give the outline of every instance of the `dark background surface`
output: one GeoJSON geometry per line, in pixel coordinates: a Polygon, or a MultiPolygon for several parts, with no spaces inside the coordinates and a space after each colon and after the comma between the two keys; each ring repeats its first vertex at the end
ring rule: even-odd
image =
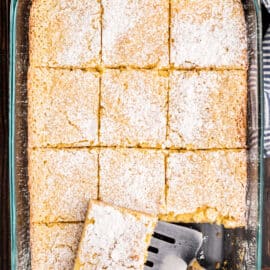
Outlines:
{"type": "MultiPolygon", "coordinates": [[[[0,36],[1,40],[0,63],[0,269],[3,270],[10,269],[10,254],[9,231],[9,189],[8,185],[9,181],[8,176],[8,57],[9,21],[9,0],[0,0],[0,36]]],[[[264,242],[263,265],[265,266],[264,270],[270,270],[270,158],[265,161],[265,216],[264,227],[264,242]]],[[[263,7],[263,31],[265,32],[270,22],[270,16],[263,7]]]]}
{"type": "Polygon", "coordinates": [[[1,41],[0,64],[0,269],[2,270],[10,269],[9,259],[10,257],[9,251],[10,247],[9,242],[9,206],[8,169],[8,43],[9,1],[7,0],[0,0],[0,37],[1,41]]]}

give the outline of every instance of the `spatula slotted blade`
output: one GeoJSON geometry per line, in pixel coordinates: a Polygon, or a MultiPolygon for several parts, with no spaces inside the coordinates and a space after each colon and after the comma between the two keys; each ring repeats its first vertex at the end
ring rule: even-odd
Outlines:
{"type": "Polygon", "coordinates": [[[148,256],[146,264],[144,268],[146,270],[159,270],[163,268],[166,263],[166,259],[175,257],[179,262],[184,261],[187,266],[195,257],[197,253],[201,246],[203,241],[203,237],[201,233],[195,230],[178,225],[170,223],[159,221],[155,229],[148,252],[148,256]]]}

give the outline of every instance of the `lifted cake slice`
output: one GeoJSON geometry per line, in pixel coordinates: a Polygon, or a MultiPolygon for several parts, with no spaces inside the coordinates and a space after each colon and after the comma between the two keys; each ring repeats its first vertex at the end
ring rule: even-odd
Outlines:
{"type": "Polygon", "coordinates": [[[89,205],[89,209],[87,215],[82,236],[77,254],[74,270],[93,269],[117,269],[121,270],[134,269],[143,269],[147,256],[147,251],[157,220],[154,216],[149,215],[117,207],[98,201],[92,200],[89,205]]]}
{"type": "Polygon", "coordinates": [[[246,150],[231,150],[225,151],[222,150],[218,151],[203,151],[187,152],[171,153],[168,158],[167,171],[167,215],[161,218],[174,222],[192,222],[201,223],[206,222],[222,224],[229,227],[245,226],[246,200],[247,167],[246,150]]]}

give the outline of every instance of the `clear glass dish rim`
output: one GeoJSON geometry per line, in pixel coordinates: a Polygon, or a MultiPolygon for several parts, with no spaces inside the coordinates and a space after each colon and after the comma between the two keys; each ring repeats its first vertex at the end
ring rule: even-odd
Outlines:
{"type": "MultiPolygon", "coordinates": [[[[10,33],[9,42],[10,40],[9,53],[9,178],[10,212],[10,236],[11,268],[13,270],[17,270],[17,236],[16,229],[17,227],[16,208],[15,171],[16,162],[15,147],[15,102],[16,80],[16,21],[17,9],[19,0],[11,0],[10,7],[10,33]]],[[[258,82],[258,91],[259,113],[258,117],[259,121],[258,127],[259,129],[258,134],[258,175],[259,184],[258,182],[258,214],[257,237],[257,248],[256,269],[261,269],[262,265],[262,253],[263,237],[262,232],[263,228],[263,204],[264,182],[264,155],[263,151],[264,133],[264,105],[263,84],[263,80],[262,76],[263,72],[262,63],[262,35],[261,12],[261,7],[260,0],[252,0],[255,8],[257,21],[257,54],[258,64],[257,68],[258,82]]]]}

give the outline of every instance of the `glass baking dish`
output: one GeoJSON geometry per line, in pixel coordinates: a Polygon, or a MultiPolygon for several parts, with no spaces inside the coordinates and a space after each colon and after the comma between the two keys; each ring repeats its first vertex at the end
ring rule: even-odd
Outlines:
{"type": "MultiPolygon", "coordinates": [[[[206,269],[237,269],[246,270],[261,269],[262,237],[262,225],[263,193],[263,108],[262,77],[261,48],[261,13],[259,0],[242,0],[244,7],[248,32],[249,59],[248,82],[248,159],[247,228],[225,229],[221,226],[205,224],[185,224],[185,226],[193,227],[202,231],[206,237],[198,259],[206,269]]],[[[28,50],[28,23],[31,0],[12,0],[11,4],[10,39],[10,87],[9,142],[10,202],[11,230],[11,265],[13,270],[17,269],[24,270],[31,268],[29,240],[29,203],[27,167],[27,75],[29,61],[28,50]]]]}

